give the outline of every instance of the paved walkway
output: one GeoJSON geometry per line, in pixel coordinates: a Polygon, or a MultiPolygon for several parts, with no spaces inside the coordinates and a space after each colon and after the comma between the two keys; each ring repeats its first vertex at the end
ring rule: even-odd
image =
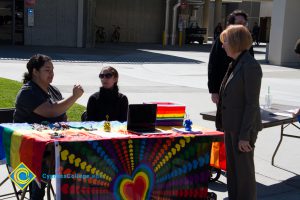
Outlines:
{"type": "MultiPolygon", "coordinates": [[[[53,84],[59,87],[64,96],[69,96],[74,83],[82,84],[86,92],[77,102],[85,106],[89,96],[99,88],[100,82],[97,75],[103,66],[111,65],[117,68],[120,74],[120,90],[127,95],[130,103],[140,103],[150,101],[173,101],[183,103],[187,106],[187,111],[195,123],[210,128],[214,128],[214,123],[202,120],[199,113],[203,111],[210,111],[215,109],[215,105],[211,103],[207,88],[207,65],[210,45],[190,45],[183,48],[171,47],[164,48],[158,45],[114,44],[103,44],[95,49],[86,49],[43,47],[0,46],[0,76],[20,81],[25,70],[26,62],[33,53],[41,53],[49,55],[54,59],[55,75],[53,84]]],[[[292,138],[285,138],[275,160],[276,168],[270,164],[272,154],[279,140],[280,127],[274,127],[263,130],[259,135],[256,146],[255,154],[256,174],[258,190],[258,199],[268,200],[279,199],[300,199],[300,154],[296,147],[300,146],[300,141],[292,138]]],[[[265,46],[255,47],[255,56],[262,64],[262,68],[264,73],[261,92],[261,101],[263,105],[265,93],[270,85],[273,102],[298,106],[300,105],[300,95],[299,91],[300,81],[300,64],[299,69],[280,66],[269,65],[265,63],[265,46]]],[[[226,183],[226,178],[222,175],[219,182],[210,184],[209,189],[217,193],[219,199],[227,198],[226,183]]],[[[299,130],[289,126],[286,131],[292,134],[299,134],[299,130]]],[[[10,188],[8,184],[0,189],[0,194],[10,188]]],[[[1,172],[0,180],[6,175],[1,172]]]]}

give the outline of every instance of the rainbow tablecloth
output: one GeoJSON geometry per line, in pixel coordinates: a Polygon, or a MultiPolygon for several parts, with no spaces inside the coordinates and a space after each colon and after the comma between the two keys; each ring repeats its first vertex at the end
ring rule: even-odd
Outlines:
{"type": "Polygon", "coordinates": [[[52,177],[60,178],[60,183],[57,187],[57,194],[60,199],[171,199],[206,199],[209,176],[208,170],[212,137],[222,137],[222,132],[208,131],[203,130],[203,134],[193,135],[183,135],[176,133],[161,135],[149,135],[143,136],[131,135],[124,129],[125,125],[117,122],[112,122],[112,136],[104,136],[95,132],[90,133],[86,131],[77,129],[84,127],[101,129],[103,123],[88,122],[84,123],[69,123],[76,128],[63,131],[65,138],[52,139],[47,131],[40,132],[32,130],[29,124],[0,124],[0,148],[6,157],[7,163],[14,167],[20,162],[24,162],[39,178],[46,179],[52,177]],[[59,141],[59,160],[55,161],[60,165],[55,169],[61,173],[52,176],[41,172],[41,165],[46,147],[55,141],[59,141]]]}

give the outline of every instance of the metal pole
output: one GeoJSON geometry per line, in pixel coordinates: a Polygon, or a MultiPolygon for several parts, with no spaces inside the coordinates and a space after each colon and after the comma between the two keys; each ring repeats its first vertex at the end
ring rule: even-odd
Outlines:
{"type": "Polygon", "coordinates": [[[163,46],[166,46],[168,44],[169,32],[169,16],[170,4],[170,0],[166,0],[166,12],[165,21],[165,25],[163,39],[163,46]]]}
{"type": "Polygon", "coordinates": [[[181,29],[179,32],[179,47],[182,47],[183,35],[183,33],[181,29]]]}
{"type": "Polygon", "coordinates": [[[172,45],[175,45],[176,31],[177,16],[177,12],[179,5],[180,7],[181,1],[182,0],[178,0],[178,3],[174,5],[173,10],[173,16],[172,31],[172,45]]]}

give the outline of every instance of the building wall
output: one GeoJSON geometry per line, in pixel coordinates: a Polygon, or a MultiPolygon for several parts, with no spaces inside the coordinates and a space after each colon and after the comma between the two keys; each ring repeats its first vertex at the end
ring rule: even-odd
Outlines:
{"type": "MultiPolygon", "coordinates": [[[[216,26],[214,23],[214,14],[215,6],[214,2],[210,2],[209,9],[209,22],[208,33],[208,37],[212,37],[213,39],[214,34],[214,30],[216,26]]],[[[226,15],[228,4],[224,4],[223,2],[222,7],[221,22],[223,29],[227,28],[226,27],[226,23],[227,13],[226,15]]]]}
{"type": "Polygon", "coordinates": [[[272,2],[267,2],[263,1],[262,3],[261,1],[260,12],[260,17],[270,17],[272,16],[273,2],[271,1],[272,2]]]}
{"type": "Polygon", "coordinates": [[[298,20],[296,20],[300,18],[299,8],[300,8],[300,0],[273,0],[273,9],[270,39],[269,48],[270,49],[269,54],[269,61],[271,64],[282,65],[293,65],[299,63],[299,56],[295,55],[294,48],[295,43],[300,37],[300,28],[298,20]]]}
{"type": "Polygon", "coordinates": [[[77,12],[78,14],[77,5],[77,0],[45,0],[41,1],[36,1],[34,8],[35,15],[34,16],[34,27],[28,27],[27,18],[28,20],[27,9],[25,6],[25,30],[24,28],[25,45],[32,45],[55,46],[64,46],[75,47],[77,44],[77,12]]]}
{"type": "Polygon", "coordinates": [[[250,30],[251,31],[255,21],[256,22],[259,24],[260,8],[260,2],[247,1],[243,1],[240,5],[240,8],[238,9],[244,10],[248,15],[248,26],[250,30]]]}
{"type": "Polygon", "coordinates": [[[107,35],[108,42],[114,29],[113,25],[120,26],[120,42],[126,42],[149,43],[161,43],[162,39],[162,34],[164,29],[165,13],[165,0],[101,0],[97,0],[96,11],[96,18],[95,23],[99,26],[103,26],[107,35]]]}
{"type": "Polygon", "coordinates": [[[227,21],[227,16],[235,10],[238,9],[240,9],[240,3],[225,3],[226,7],[225,16],[226,16],[225,23],[227,23],[226,19],[227,21]]]}

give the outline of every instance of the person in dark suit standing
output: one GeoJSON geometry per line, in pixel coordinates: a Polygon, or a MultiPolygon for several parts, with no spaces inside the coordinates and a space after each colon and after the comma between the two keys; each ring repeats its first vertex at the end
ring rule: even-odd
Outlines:
{"type": "MultiPolygon", "coordinates": [[[[210,52],[208,67],[208,86],[209,92],[211,95],[211,99],[213,103],[217,104],[219,99],[219,91],[221,83],[226,72],[229,64],[232,60],[232,58],[228,57],[226,53],[222,47],[222,42],[221,42],[219,37],[217,37],[214,43],[210,52]]],[[[248,16],[244,11],[238,10],[236,10],[230,14],[227,19],[227,25],[238,24],[239,24],[246,26],[247,24],[248,16]]],[[[250,54],[254,56],[253,48],[251,46],[250,50],[250,54]]]]}
{"type": "Polygon", "coordinates": [[[260,27],[259,27],[257,22],[254,22],[254,25],[252,29],[252,33],[253,39],[255,42],[256,46],[259,46],[259,39],[260,27]]]}
{"type": "Polygon", "coordinates": [[[214,30],[214,40],[216,40],[219,36],[223,30],[221,23],[218,23],[214,30]]]}
{"type": "Polygon", "coordinates": [[[226,30],[221,33],[220,38],[224,49],[227,55],[233,59],[229,66],[221,85],[219,96],[217,119],[218,126],[225,132],[226,159],[227,163],[227,181],[228,195],[230,200],[256,200],[256,186],[254,162],[254,146],[258,132],[262,129],[259,99],[262,75],[262,70],[260,65],[249,52],[253,40],[250,32],[245,26],[239,25],[231,25],[226,30]]]}

